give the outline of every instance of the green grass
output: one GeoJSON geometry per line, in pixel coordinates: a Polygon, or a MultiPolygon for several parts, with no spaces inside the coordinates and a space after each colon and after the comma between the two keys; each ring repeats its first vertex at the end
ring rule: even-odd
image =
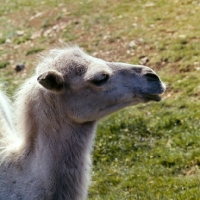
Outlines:
{"type": "Polygon", "coordinates": [[[7,61],[1,61],[0,64],[0,69],[3,68],[4,68],[10,63],[7,61]]]}
{"type": "Polygon", "coordinates": [[[140,0],[136,1],[128,0],[121,1],[113,0],[108,1],[104,0],[81,1],[75,0],[59,0],[55,1],[47,0],[40,1],[20,0],[9,0],[6,4],[0,5],[0,67],[1,81],[5,90],[11,95],[20,82],[31,74],[36,65],[35,60],[39,52],[56,46],[63,42],[78,44],[91,54],[109,61],[118,61],[139,64],[142,57],[148,57],[147,65],[154,69],[167,84],[167,89],[162,102],[143,104],[125,109],[102,120],[99,125],[93,154],[93,163],[92,180],[89,192],[89,200],[166,200],[198,200],[200,196],[200,110],[200,27],[200,9],[199,2],[194,0],[164,0],[156,1],[140,0]],[[26,70],[16,74],[13,67],[22,61],[26,63],[26,70]],[[131,48],[129,44],[133,40],[136,45],[131,48]],[[17,35],[17,31],[24,31],[23,35],[17,35]]]}
{"type": "Polygon", "coordinates": [[[42,51],[45,49],[42,47],[36,47],[32,49],[31,49],[26,52],[26,56],[31,55],[42,51]]]}

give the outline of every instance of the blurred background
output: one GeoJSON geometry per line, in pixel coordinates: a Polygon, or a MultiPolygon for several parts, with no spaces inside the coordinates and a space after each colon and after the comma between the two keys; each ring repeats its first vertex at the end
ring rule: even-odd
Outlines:
{"type": "Polygon", "coordinates": [[[11,98],[21,82],[32,74],[38,62],[38,58],[41,53],[57,47],[62,47],[66,44],[77,44],[91,55],[109,61],[115,61],[146,65],[154,69],[167,85],[167,90],[163,96],[163,101],[156,103],[141,104],[137,106],[124,109],[102,120],[98,128],[93,155],[93,162],[92,179],[88,196],[88,200],[133,200],[138,199],[147,200],[180,200],[198,200],[200,196],[200,101],[200,0],[81,0],[0,0],[0,86],[11,98]]]}

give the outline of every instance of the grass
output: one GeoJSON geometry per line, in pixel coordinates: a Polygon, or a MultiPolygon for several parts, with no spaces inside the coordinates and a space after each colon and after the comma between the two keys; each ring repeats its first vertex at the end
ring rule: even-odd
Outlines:
{"type": "Polygon", "coordinates": [[[7,61],[1,61],[0,64],[0,69],[3,68],[4,68],[10,63],[7,61]]]}
{"type": "Polygon", "coordinates": [[[111,61],[118,61],[139,64],[142,58],[147,57],[149,62],[145,63],[155,70],[167,84],[167,90],[163,97],[163,101],[159,103],[148,103],[125,109],[102,120],[99,125],[93,154],[93,164],[92,179],[88,200],[120,200],[124,199],[131,200],[147,200],[151,199],[160,200],[198,200],[200,195],[200,173],[199,169],[200,163],[200,103],[199,98],[200,92],[199,79],[200,61],[200,9],[199,2],[194,0],[166,0],[154,1],[141,0],[135,1],[99,0],[85,1],[59,0],[55,1],[47,0],[42,1],[18,0],[19,1],[9,0],[6,5],[0,6],[0,65],[1,81],[8,94],[12,95],[15,88],[27,77],[31,74],[36,64],[35,60],[38,52],[52,48],[63,42],[77,43],[92,55],[111,61]],[[14,72],[14,66],[20,62],[26,63],[26,70],[19,73],[14,72]],[[129,44],[134,40],[134,48],[129,44]],[[19,31],[24,31],[18,36],[19,31]]]}
{"type": "Polygon", "coordinates": [[[40,52],[44,50],[44,48],[40,47],[36,47],[32,49],[31,49],[26,52],[26,56],[40,52]]]}

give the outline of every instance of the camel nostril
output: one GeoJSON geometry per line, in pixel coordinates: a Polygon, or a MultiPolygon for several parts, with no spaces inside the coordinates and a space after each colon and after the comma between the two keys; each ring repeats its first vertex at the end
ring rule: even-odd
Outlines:
{"type": "Polygon", "coordinates": [[[145,76],[146,77],[148,81],[152,82],[155,81],[159,81],[159,79],[157,75],[152,73],[146,73],[145,76]]]}

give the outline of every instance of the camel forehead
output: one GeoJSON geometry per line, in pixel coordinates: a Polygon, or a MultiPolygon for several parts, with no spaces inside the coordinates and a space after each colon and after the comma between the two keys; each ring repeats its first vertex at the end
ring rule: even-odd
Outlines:
{"type": "Polygon", "coordinates": [[[90,61],[89,57],[90,56],[85,53],[78,47],[66,47],[68,48],[59,49],[55,49],[51,50],[46,54],[44,54],[41,58],[39,65],[37,67],[37,73],[38,75],[50,70],[56,70],[64,74],[75,72],[75,75],[80,75],[86,72],[87,71],[87,67],[91,61],[90,61]]]}
{"type": "Polygon", "coordinates": [[[79,77],[83,75],[87,72],[89,74],[94,74],[106,70],[104,71],[109,70],[110,67],[108,66],[106,61],[93,57],[89,55],[79,48],[80,47],[74,46],[76,47],[69,47],[62,49],[54,49],[49,52],[49,54],[44,56],[43,59],[37,68],[37,73],[38,75],[43,73],[49,70],[56,70],[60,72],[64,75],[68,75],[71,77],[79,77]]]}
{"type": "Polygon", "coordinates": [[[70,74],[72,73],[76,75],[76,76],[80,76],[86,73],[89,64],[90,66],[91,60],[88,58],[90,57],[79,48],[78,47],[74,47],[72,48],[68,48],[63,50],[63,53],[62,51],[60,55],[59,53],[56,63],[60,63],[58,67],[61,68],[62,72],[65,73],[70,74]]]}
{"type": "Polygon", "coordinates": [[[72,48],[64,49],[62,53],[60,54],[56,63],[63,63],[57,67],[60,67],[63,73],[72,74],[73,74],[76,76],[81,76],[85,74],[86,72],[91,73],[98,73],[98,71],[101,71],[105,69],[109,68],[106,64],[106,62],[105,61],[91,56],[87,54],[79,48],[77,47],[72,48]]]}

